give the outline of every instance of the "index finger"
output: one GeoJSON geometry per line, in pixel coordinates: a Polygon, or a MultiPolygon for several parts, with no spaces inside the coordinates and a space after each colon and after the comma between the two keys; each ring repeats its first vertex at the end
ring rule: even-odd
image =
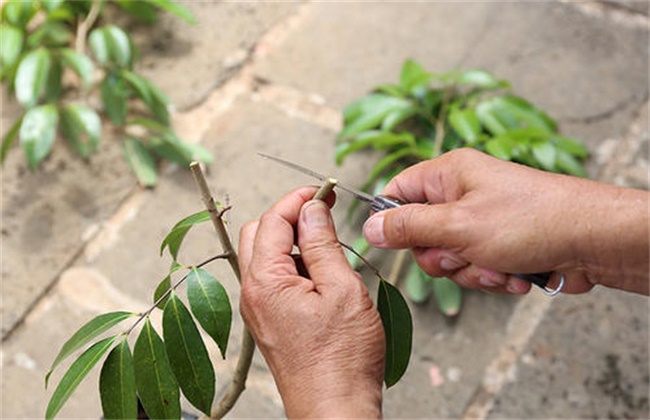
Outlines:
{"type": "MultiPolygon", "coordinates": [[[[463,195],[463,189],[459,175],[462,171],[461,165],[466,158],[455,159],[455,155],[460,151],[446,153],[437,158],[419,163],[409,167],[393,178],[384,189],[382,194],[397,199],[406,203],[421,203],[438,204],[457,200],[463,195]]],[[[462,151],[468,153],[472,152],[462,151]]]]}

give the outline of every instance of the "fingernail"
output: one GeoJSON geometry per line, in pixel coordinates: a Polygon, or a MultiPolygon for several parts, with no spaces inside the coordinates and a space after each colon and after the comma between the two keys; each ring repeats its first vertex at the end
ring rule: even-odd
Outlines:
{"type": "Polygon", "coordinates": [[[331,218],[329,212],[325,203],[319,200],[313,200],[306,203],[302,208],[302,217],[307,227],[312,228],[329,226],[331,223],[331,218]]]}
{"type": "Polygon", "coordinates": [[[439,263],[441,268],[444,270],[448,271],[452,271],[457,270],[465,265],[464,263],[448,257],[444,257],[442,258],[441,258],[439,263]]]}
{"type": "Polygon", "coordinates": [[[381,246],[385,240],[384,236],[383,227],[384,215],[381,213],[377,213],[369,218],[365,223],[363,227],[363,233],[367,242],[371,245],[376,246],[381,246]]]}
{"type": "Polygon", "coordinates": [[[479,276],[479,283],[481,286],[488,287],[495,287],[501,285],[492,279],[484,275],[480,275],[482,276],[479,276]]]}
{"type": "Polygon", "coordinates": [[[511,278],[507,281],[506,286],[506,290],[511,293],[514,294],[520,294],[524,293],[524,289],[525,285],[522,285],[523,280],[522,280],[515,278],[511,278]]]}

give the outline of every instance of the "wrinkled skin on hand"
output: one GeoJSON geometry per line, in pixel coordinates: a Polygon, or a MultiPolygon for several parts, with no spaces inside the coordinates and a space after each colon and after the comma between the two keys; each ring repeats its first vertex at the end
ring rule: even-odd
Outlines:
{"type": "MultiPolygon", "coordinates": [[[[549,173],[494,158],[472,149],[460,149],[410,167],[398,175],[388,184],[382,193],[410,204],[372,215],[364,226],[364,235],[371,245],[383,248],[411,248],[419,266],[432,276],[447,276],[463,286],[499,293],[527,293],[530,289],[530,283],[508,274],[556,271],[564,274],[567,280],[563,293],[584,293],[597,284],[648,294],[649,259],[648,192],[618,187],[569,176],[549,173]]],[[[550,286],[559,279],[556,274],[550,286]]]]}
{"type": "MultiPolygon", "coordinates": [[[[380,417],[385,347],[383,329],[380,318],[359,275],[351,269],[338,242],[328,205],[320,200],[311,200],[317,188],[300,188],[279,199],[259,220],[247,223],[241,230],[239,250],[242,279],[241,313],[275,379],[289,417],[380,417]],[[294,244],[298,247],[308,276],[301,276],[291,255],[294,244]]],[[[333,205],[333,194],[326,200],[333,205]]]]}

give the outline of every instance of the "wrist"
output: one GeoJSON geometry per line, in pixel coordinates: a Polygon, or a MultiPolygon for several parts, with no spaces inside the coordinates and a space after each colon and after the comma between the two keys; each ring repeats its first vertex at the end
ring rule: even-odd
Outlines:
{"type": "Polygon", "coordinates": [[[333,381],[322,380],[314,381],[313,385],[302,384],[286,390],[280,389],[285,407],[287,418],[382,418],[382,380],[365,380],[344,381],[345,375],[340,375],[338,379],[333,381]]]}
{"type": "Polygon", "coordinates": [[[610,185],[600,188],[594,197],[589,197],[587,202],[593,205],[584,209],[583,220],[583,233],[588,241],[584,242],[581,265],[592,283],[632,292],[648,294],[648,256],[650,252],[649,245],[649,205],[647,192],[610,185]]]}

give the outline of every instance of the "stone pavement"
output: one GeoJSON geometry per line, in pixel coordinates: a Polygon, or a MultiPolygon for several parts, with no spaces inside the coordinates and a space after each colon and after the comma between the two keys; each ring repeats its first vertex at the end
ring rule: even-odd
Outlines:
{"type": "MultiPolygon", "coordinates": [[[[597,180],[648,189],[648,38],[650,23],[647,2],[549,2],[308,3],[186,2],[200,22],[192,28],[168,16],[154,29],[130,23],[130,30],[143,53],[142,70],[168,92],[176,106],[173,122],[181,135],[210,149],[217,159],[209,169],[209,181],[217,198],[231,202],[230,223],[235,240],[240,224],[257,216],[284,192],[311,180],[288,174],[255,156],[257,151],[284,156],[344,179],[360,179],[373,164],[373,155],[353,157],[340,169],[332,162],[334,138],[341,125],[340,109],[378,83],[396,80],[403,60],[413,57],[435,72],[457,67],[484,68],[512,82],[515,91],[551,112],[567,135],[584,139],[592,153],[588,174],[597,180]]],[[[66,147],[59,147],[41,169],[29,173],[19,150],[12,150],[2,171],[2,287],[1,418],[42,418],[51,391],[43,390],[43,378],[61,344],[84,322],[96,314],[117,309],[142,310],[149,305],[152,290],[164,274],[169,260],[158,256],[159,243],[175,221],[202,208],[190,174],[184,170],[167,164],[158,189],[140,190],[122,158],[116,134],[106,131],[100,152],[87,163],[71,158],[66,147]]],[[[549,298],[536,291],[520,298],[466,292],[462,315],[451,323],[437,313],[432,303],[414,307],[414,355],[404,380],[385,393],[385,417],[547,418],[606,417],[649,417],[648,298],[600,288],[586,295],[549,298]]],[[[282,417],[280,398],[261,357],[256,357],[246,390],[230,417],[282,417]]],[[[96,373],[84,380],[59,417],[96,418],[100,416],[96,373]]],[[[221,251],[210,229],[192,231],[181,258],[191,264],[221,251]]],[[[226,386],[238,351],[241,320],[236,315],[228,361],[215,363],[221,391],[226,386]]],[[[238,287],[225,266],[214,264],[209,268],[224,282],[234,302],[238,297],[238,287]]],[[[344,239],[353,238],[359,227],[342,227],[347,197],[342,197],[335,214],[344,239]]],[[[19,110],[3,95],[1,119],[3,134],[19,110]]]]}

